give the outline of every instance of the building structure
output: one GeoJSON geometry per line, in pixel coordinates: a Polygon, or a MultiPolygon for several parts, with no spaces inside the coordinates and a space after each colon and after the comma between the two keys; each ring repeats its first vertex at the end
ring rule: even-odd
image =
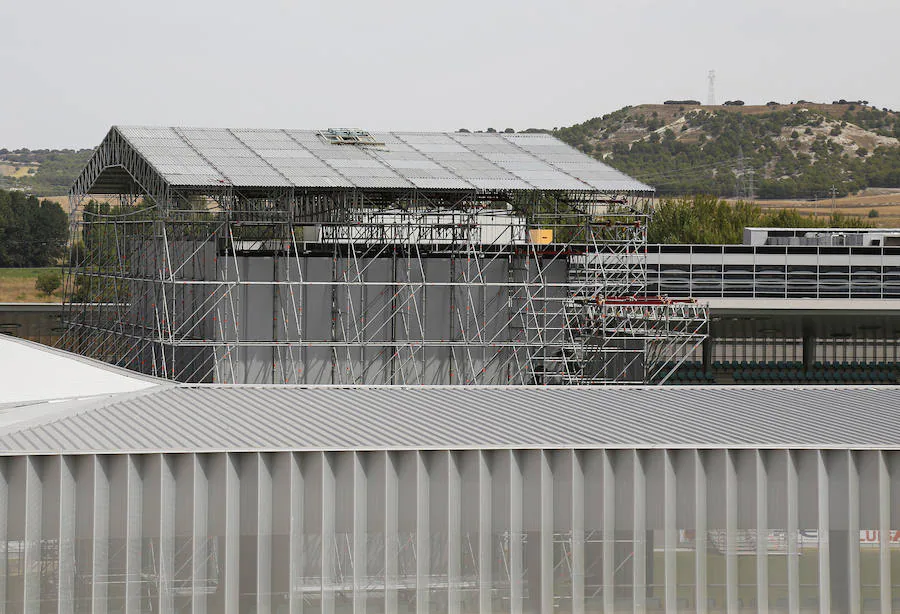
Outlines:
{"type": "Polygon", "coordinates": [[[164,382],[150,389],[87,402],[65,402],[1,412],[0,428],[0,602],[17,612],[159,611],[278,612],[646,612],[828,612],[895,611],[900,603],[900,456],[898,387],[331,387],[186,385],[164,382]]]}
{"type": "Polygon", "coordinates": [[[574,384],[639,383],[667,375],[670,365],[702,342],[708,314],[700,304],[647,294],[645,254],[648,204],[652,189],[544,134],[378,133],[350,130],[323,131],[113,127],[75,183],[71,195],[76,235],[84,242],[68,285],[65,348],[146,373],[185,382],[401,384],[574,384]],[[105,195],[104,205],[89,201],[91,195],[105,195]]]}

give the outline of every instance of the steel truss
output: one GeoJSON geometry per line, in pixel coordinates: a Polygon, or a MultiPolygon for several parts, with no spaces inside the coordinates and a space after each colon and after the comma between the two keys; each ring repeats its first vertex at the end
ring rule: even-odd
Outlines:
{"type": "Polygon", "coordinates": [[[123,139],[106,141],[71,192],[76,262],[67,277],[64,348],[135,370],[178,381],[239,383],[514,384],[606,384],[659,382],[701,343],[706,333],[707,311],[699,305],[646,295],[647,196],[590,193],[343,190],[311,191],[283,188],[240,191],[230,186],[179,190],[160,182],[123,139]],[[128,177],[129,192],[116,194],[99,205],[87,198],[103,186],[109,174],[128,177]]]}

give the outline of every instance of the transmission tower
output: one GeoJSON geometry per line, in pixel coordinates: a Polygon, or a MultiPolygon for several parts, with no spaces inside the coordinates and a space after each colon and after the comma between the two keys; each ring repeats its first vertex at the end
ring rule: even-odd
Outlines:
{"type": "Polygon", "coordinates": [[[735,200],[745,200],[746,196],[745,191],[745,185],[744,180],[745,174],[744,159],[742,147],[739,150],[737,161],[737,167],[735,170],[735,200]]]}
{"type": "Polygon", "coordinates": [[[708,81],[708,86],[707,105],[711,106],[715,106],[716,102],[715,93],[715,70],[710,70],[707,77],[708,81]]]}
{"type": "Polygon", "coordinates": [[[734,171],[735,175],[735,199],[740,200],[753,201],[755,198],[755,192],[754,179],[755,171],[753,168],[746,165],[742,147],[739,147],[739,150],[736,167],[734,171]]]}

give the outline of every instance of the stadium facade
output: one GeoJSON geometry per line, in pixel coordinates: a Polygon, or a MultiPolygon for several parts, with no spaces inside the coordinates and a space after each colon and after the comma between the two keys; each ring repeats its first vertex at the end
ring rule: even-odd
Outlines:
{"type": "Polygon", "coordinates": [[[594,387],[336,387],[181,385],[163,383],[144,391],[5,411],[0,429],[0,543],[4,543],[2,598],[10,612],[160,611],[275,612],[675,612],[826,612],[895,611],[900,599],[900,464],[896,388],[594,387]]]}

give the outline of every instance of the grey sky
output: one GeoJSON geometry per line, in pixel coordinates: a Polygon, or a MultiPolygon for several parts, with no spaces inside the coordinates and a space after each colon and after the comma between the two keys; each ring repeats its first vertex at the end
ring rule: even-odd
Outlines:
{"type": "Polygon", "coordinates": [[[675,98],[706,99],[706,71],[716,69],[718,102],[739,97],[749,104],[769,101],[865,99],[881,107],[900,108],[900,43],[897,38],[900,4],[897,0],[688,0],[532,1],[526,0],[380,1],[158,0],[131,3],[114,0],[3,0],[0,4],[0,147],[86,147],[98,144],[111,124],[125,124],[422,130],[548,127],[568,125],[632,104],[675,98]]]}

